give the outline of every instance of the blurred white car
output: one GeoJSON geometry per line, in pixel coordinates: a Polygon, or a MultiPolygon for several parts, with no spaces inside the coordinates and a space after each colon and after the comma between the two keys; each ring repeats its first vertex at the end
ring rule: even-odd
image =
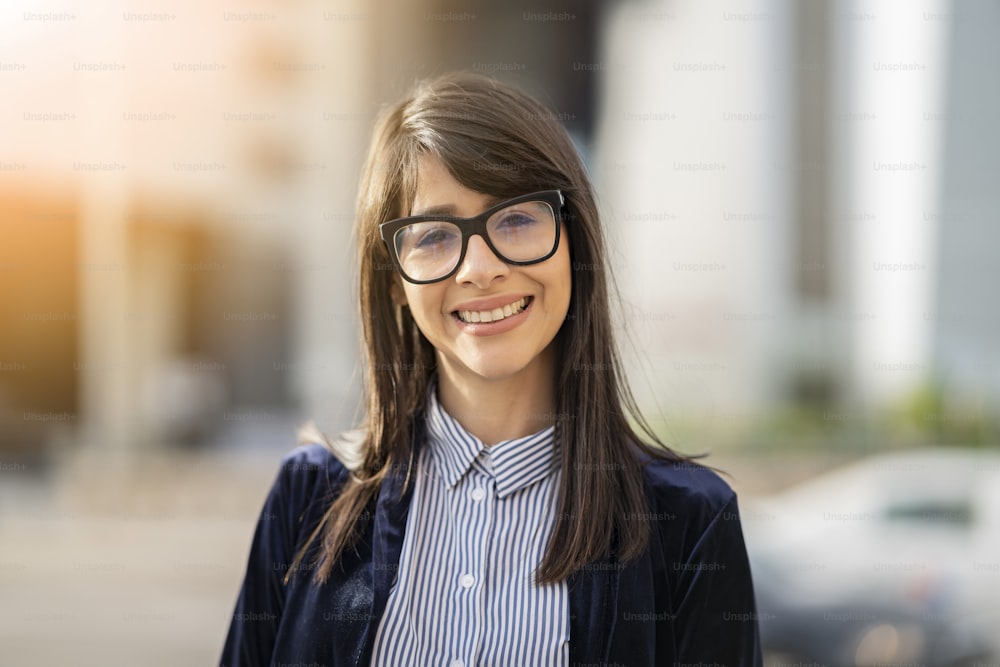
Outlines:
{"type": "Polygon", "coordinates": [[[997,659],[1000,654],[1000,453],[947,448],[900,452],[873,457],[802,483],[794,488],[745,504],[743,523],[754,573],[763,643],[773,660],[817,662],[826,665],[956,665],[997,659]]]}

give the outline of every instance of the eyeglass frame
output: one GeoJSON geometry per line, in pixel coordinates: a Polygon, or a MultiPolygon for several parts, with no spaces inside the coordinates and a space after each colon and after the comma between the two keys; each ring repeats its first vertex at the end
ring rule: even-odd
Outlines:
{"type": "Polygon", "coordinates": [[[455,274],[463,263],[467,250],[469,238],[476,235],[480,236],[495,255],[507,264],[518,266],[525,266],[543,262],[554,255],[559,246],[565,199],[560,190],[545,190],[516,197],[499,203],[472,217],[467,218],[443,215],[424,215],[403,217],[384,222],[379,225],[380,233],[392,260],[401,277],[412,284],[430,284],[446,280],[455,274]],[[489,236],[487,224],[491,216],[505,208],[527,202],[542,202],[548,204],[553,213],[555,225],[555,235],[552,248],[548,253],[537,259],[518,261],[509,259],[496,248],[489,236]],[[462,233],[461,249],[455,266],[443,276],[429,280],[415,280],[410,278],[402,267],[394,241],[395,234],[405,226],[421,222],[445,222],[455,224],[462,233]]]}

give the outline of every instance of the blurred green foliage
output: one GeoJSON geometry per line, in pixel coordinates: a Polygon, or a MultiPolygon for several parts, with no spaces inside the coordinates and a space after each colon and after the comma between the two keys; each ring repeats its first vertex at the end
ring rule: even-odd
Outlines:
{"type": "Polygon", "coordinates": [[[984,398],[959,398],[949,395],[939,384],[927,382],[898,401],[881,407],[792,405],[750,418],[738,418],[719,415],[709,419],[696,419],[682,414],[651,421],[651,426],[667,445],[685,453],[724,452],[747,454],[769,454],[782,452],[827,453],[832,451],[850,457],[898,449],[932,446],[944,446],[983,449],[1000,449],[1000,413],[984,398]]]}

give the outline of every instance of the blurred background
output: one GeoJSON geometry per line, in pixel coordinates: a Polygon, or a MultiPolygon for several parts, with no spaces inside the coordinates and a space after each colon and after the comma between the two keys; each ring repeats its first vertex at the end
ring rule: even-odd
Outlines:
{"type": "Polygon", "coordinates": [[[572,133],[594,177],[612,246],[625,354],[640,403],[671,446],[688,453],[708,452],[740,494],[760,601],[760,621],[771,664],[998,664],[1000,626],[1000,322],[997,300],[1000,203],[1000,4],[991,0],[780,1],[606,0],[489,3],[476,0],[283,0],[72,3],[11,0],[0,9],[0,642],[0,665],[191,665],[217,662],[262,500],[299,423],[311,417],[328,432],[348,428],[356,417],[358,345],[350,232],[358,173],[375,113],[420,78],[460,68],[496,75],[539,96],[572,133]]]}

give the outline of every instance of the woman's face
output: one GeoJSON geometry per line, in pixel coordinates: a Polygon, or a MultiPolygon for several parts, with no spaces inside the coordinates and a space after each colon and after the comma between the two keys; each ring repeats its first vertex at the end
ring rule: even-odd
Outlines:
{"type": "MultiPolygon", "coordinates": [[[[437,283],[417,285],[401,280],[404,295],[416,324],[436,350],[439,372],[444,380],[468,383],[478,379],[500,380],[518,377],[528,380],[553,372],[555,356],[551,344],[567,315],[571,292],[571,263],[564,228],[555,255],[540,263],[526,266],[508,265],[492,252],[480,236],[471,237],[462,263],[454,275],[437,283]],[[498,320],[493,313],[488,318],[470,314],[501,309],[511,305],[513,314],[498,320]],[[471,321],[491,319],[489,323],[471,321]]],[[[411,215],[420,215],[431,209],[453,216],[473,217],[498,202],[489,196],[468,189],[456,181],[437,157],[425,154],[418,164],[418,181],[411,215]]]]}

